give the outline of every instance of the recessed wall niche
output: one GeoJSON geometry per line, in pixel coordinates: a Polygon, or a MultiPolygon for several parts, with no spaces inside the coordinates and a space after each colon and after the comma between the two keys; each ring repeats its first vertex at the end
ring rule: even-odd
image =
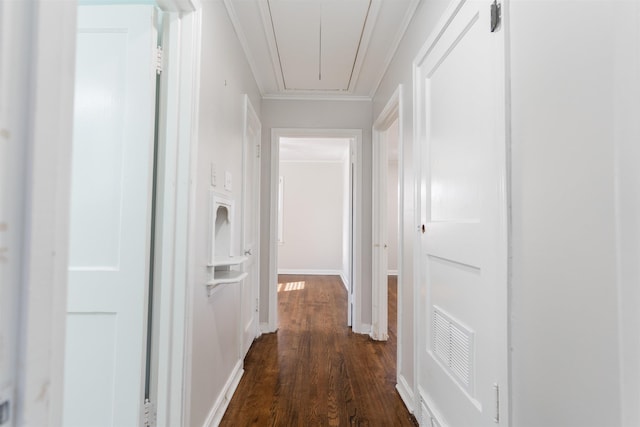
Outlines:
{"type": "Polygon", "coordinates": [[[234,227],[234,201],[212,191],[210,193],[210,209],[209,222],[210,226],[209,243],[209,259],[208,266],[211,270],[211,274],[206,285],[210,294],[217,287],[224,284],[239,283],[246,277],[247,273],[233,269],[245,261],[246,257],[235,255],[233,246],[235,225],[234,227]]]}

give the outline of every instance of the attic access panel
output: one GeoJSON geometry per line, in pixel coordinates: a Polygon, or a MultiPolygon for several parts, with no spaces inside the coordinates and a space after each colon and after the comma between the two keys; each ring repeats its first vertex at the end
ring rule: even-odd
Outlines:
{"type": "Polygon", "coordinates": [[[280,66],[285,90],[297,90],[312,91],[316,90],[337,91],[348,91],[352,81],[358,55],[363,55],[366,42],[362,40],[371,5],[371,0],[305,0],[268,0],[269,11],[278,58],[274,62],[280,66]]]}

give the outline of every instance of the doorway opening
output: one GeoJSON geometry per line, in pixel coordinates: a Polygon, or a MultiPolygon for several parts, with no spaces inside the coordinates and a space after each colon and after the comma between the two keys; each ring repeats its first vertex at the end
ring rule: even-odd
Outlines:
{"type": "MultiPolygon", "coordinates": [[[[386,340],[388,336],[388,314],[387,301],[389,276],[395,276],[398,286],[398,326],[402,313],[402,294],[403,282],[402,267],[403,261],[402,226],[404,191],[402,153],[401,111],[402,97],[402,87],[399,86],[375,122],[373,129],[373,193],[372,197],[373,215],[373,228],[372,232],[373,248],[373,277],[372,337],[377,340],[386,340]]],[[[401,328],[398,327],[398,349],[401,349],[401,328]]]]}
{"type": "Polygon", "coordinates": [[[325,130],[273,129],[272,135],[271,194],[270,248],[269,271],[269,297],[268,328],[270,332],[277,331],[278,273],[339,275],[348,293],[347,323],[356,332],[362,333],[359,311],[360,269],[361,207],[361,166],[359,160],[361,141],[361,130],[325,130]]]}

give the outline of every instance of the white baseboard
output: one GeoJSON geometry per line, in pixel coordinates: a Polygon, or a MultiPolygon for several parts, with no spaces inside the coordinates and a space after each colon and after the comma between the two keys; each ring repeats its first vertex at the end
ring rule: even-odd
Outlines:
{"type": "Polygon", "coordinates": [[[374,331],[374,327],[371,327],[370,337],[375,341],[387,341],[388,339],[388,333],[379,333],[379,331],[374,331]]]}
{"type": "Polygon", "coordinates": [[[232,397],[237,387],[244,372],[242,361],[238,360],[237,364],[236,364],[223,389],[219,395],[210,411],[206,420],[203,426],[206,427],[217,427],[222,419],[232,397]]]}
{"type": "Polygon", "coordinates": [[[425,426],[448,427],[448,425],[435,407],[435,406],[426,395],[427,394],[421,388],[419,392],[420,396],[420,412],[418,420],[420,425],[425,426]]]}
{"type": "Polygon", "coordinates": [[[346,290],[349,291],[349,281],[346,277],[343,271],[342,273],[341,271],[340,276],[340,277],[346,290]]]}
{"type": "Polygon", "coordinates": [[[343,274],[341,270],[333,270],[311,269],[278,269],[278,274],[302,275],[339,275],[343,274]]]}
{"type": "Polygon", "coordinates": [[[269,324],[268,322],[261,322],[259,328],[260,326],[260,330],[261,334],[264,334],[273,333],[277,331],[277,327],[276,329],[272,329],[269,324]]]}
{"type": "Polygon", "coordinates": [[[398,383],[396,384],[396,388],[402,400],[410,413],[415,414],[415,397],[413,391],[409,386],[404,376],[400,374],[398,377],[398,383]]]}
{"type": "Polygon", "coordinates": [[[372,331],[372,327],[371,324],[362,324],[358,325],[354,323],[352,326],[352,332],[371,336],[372,331]]]}
{"type": "Polygon", "coordinates": [[[398,270],[388,270],[388,275],[392,275],[397,276],[398,274],[398,270]]]}

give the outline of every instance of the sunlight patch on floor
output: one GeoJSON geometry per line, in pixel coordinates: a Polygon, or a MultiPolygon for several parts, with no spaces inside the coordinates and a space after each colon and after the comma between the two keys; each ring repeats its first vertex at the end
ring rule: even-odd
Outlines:
{"type": "Polygon", "coordinates": [[[277,292],[286,291],[303,290],[305,287],[305,283],[304,281],[300,281],[298,282],[294,282],[280,283],[279,282],[277,292]]]}

